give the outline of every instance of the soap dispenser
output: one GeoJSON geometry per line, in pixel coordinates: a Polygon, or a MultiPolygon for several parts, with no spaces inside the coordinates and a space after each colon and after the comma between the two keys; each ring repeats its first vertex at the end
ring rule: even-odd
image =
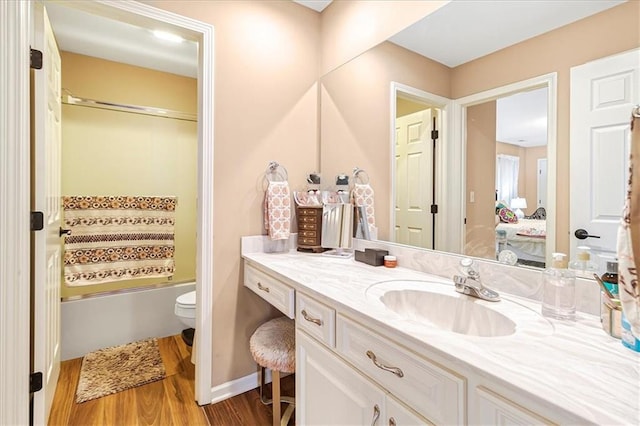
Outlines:
{"type": "Polygon", "coordinates": [[[552,253],[552,266],[545,270],[543,274],[543,289],[542,314],[547,317],[564,320],[575,320],[576,304],[575,281],[575,274],[567,268],[566,254],[562,253],[552,253]]]}
{"type": "Polygon", "coordinates": [[[590,247],[586,246],[578,246],[577,249],[576,259],[569,263],[569,269],[573,271],[577,277],[590,279],[594,279],[594,273],[597,273],[598,269],[597,265],[591,261],[591,251],[590,247]]]}

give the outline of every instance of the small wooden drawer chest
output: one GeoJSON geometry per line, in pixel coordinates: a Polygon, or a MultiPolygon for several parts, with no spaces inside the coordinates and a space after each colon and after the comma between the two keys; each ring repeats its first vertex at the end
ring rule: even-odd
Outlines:
{"type": "Polygon", "coordinates": [[[298,251],[316,252],[317,253],[324,251],[321,246],[322,224],[322,219],[323,207],[304,207],[296,206],[298,226],[298,251]]]}

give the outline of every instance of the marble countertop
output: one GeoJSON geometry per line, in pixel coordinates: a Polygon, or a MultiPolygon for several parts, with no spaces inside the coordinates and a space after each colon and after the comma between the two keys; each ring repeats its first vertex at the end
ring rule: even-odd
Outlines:
{"type": "Polygon", "coordinates": [[[386,308],[380,301],[374,284],[391,280],[419,280],[451,285],[451,294],[456,295],[450,279],[399,267],[395,268],[375,267],[349,259],[338,259],[315,254],[306,254],[293,251],[284,253],[244,253],[243,258],[254,266],[279,278],[293,287],[329,304],[339,311],[373,323],[378,330],[388,331],[390,338],[398,336],[457,365],[463,363],[465,367],[507,388],[516,390],[551,411],[563,411],[570,415],[559,418],[575,418],[585,423],[618,425],[623,424],[640,424],[640,354],[623,347],[619,340],[611,337],[602,330],[599,317],[578,312],[576,322],[558,321],[531,314],[540,312],[540,304],[531,300],[503,293],[500,310],[517,324],[515,334],[499,337],[480,337],[454,333],[406,319],[386,308]]]}

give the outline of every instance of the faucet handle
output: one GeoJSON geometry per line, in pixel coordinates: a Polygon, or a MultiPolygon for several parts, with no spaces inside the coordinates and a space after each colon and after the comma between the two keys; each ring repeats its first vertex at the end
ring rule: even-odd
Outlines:
{"type": "Polygon", "coordinates": [[[480,277],[479,271],[476,264],[473,259],[469,258],[464,258],[460,260],[460,265],[464,274],[468,277],[474,279],[479,279],[480,277]]]}

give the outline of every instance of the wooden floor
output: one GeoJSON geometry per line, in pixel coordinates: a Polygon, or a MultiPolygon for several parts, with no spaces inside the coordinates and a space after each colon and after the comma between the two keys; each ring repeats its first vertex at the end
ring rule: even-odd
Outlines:
{"type": "MultiPolygon", "coordinates": [[[[103,425],[107,426],[161,425],[268,426],[272,424],[272,411],[270,406],[264,406],[260,401],[257,389],[239,395],[216,404],[200,407],[196,404],[194,395],[195,381],[195,367],[190,361],[191,355],[190,349],[183,342],[180,335],[158,339],[161,354],[166,371],[166,379],[79,404],[75,404],[75,394],[80,372],[82,357],[62,362],[60,376],[49,420],[49,425],[103,425]]],[[[282,380],[282,395],[294,395],[295,376],[291,375],[282,380]]],[[[293,418],[288,424],[295,423],[293,418]]],[[[283,403],[283,412],[286,407],[283,403]]]]}
{"type": "MultiPolygon", "coordinates": [[[[211,425],[238,426],[272,426],[272,411],[271,406],[266,406],[261,403],[258,389],[254,389],[221,402],[202,407],[211,425]]],[[[290,375],[283,378],[281,382],[282,390],[282,395],[295,396],[295,375],[290,375]]],[[[288,425],[295,425],[295,411],[294,413],[288,425]]],[[[282,404],[282,410],[282,414],[288,405],[282,404]]]]}
{"type": "Polygon", "coordinates": [[[62,362],[60,376],[49,420],[49,425],[121,425],[125,426],[142,425],[209,425],[203,410],[195,403],[194,388],[195,367],[190,361],[190,350],[179,335],[158,339],[161,354],[166,371],[166,379],[79,404],[75,404],[75,394],[81,367],[82,357],[62,362]]]}

